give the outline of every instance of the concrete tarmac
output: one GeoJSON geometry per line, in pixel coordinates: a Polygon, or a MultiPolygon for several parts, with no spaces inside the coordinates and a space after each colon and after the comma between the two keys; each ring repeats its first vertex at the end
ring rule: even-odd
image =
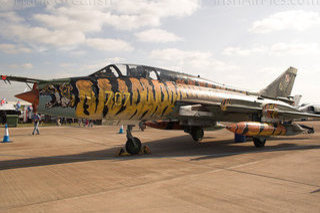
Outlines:
{"type": "MultiPolygon", "coordinates": [[[[40,136],[31,136],[32,128],[10,129],[10,139],[14,142],[0,145],[0,212],[66,212],[70,213],[89,212],[280,212],[320,212],[320,122],[306,122],[307,125],[314,125],[316,133],[312,135],[301,135],[294,137],[275,138],[268,140],[265,148],[259,149],[255,148],[252,141],[244,143],[233,143],[233,134],[225,130],[206,132],[203,142],[199,144],[192,141],[191,137],[180,131],[165,131],[148,128],[143,132],[134,129],[133,135],[139,138],[152,149],[152,154],[126,157],[115,157],[116,153],[126,140],[125,134],[118,135],[119,127],[100,127],[88,128],[66,127],[52,127],[40,128],[40,136]]],[[[0,137],[3,138],[4,129],[0,129],[0,137]]]]}

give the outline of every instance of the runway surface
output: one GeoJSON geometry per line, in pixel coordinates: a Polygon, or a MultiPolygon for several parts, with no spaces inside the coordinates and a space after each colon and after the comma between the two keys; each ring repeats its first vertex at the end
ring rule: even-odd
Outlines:
{"type": "MultiPolygon", "coordinates": [[[[224,130],[213,132],[205,132],[205,138],[201,144],[193,142],[190,136],[180,131],[164,131],[147,128],[145,132],[134,129],[133,135],[138,137],[151,148],[153,154],[127,157],[116,157],[116,152],[126,142],[125,134],[118,135],[118,127],[96,127],[92,128],[58,127],[40,128],[41,136],[31,136],[32,128],[10,129],[10,139],[14,142],[0,145],[0,212],[123,212],[320,212],[320,122],[307,122],[306,124],[315,126],[315,135],[304,135],[271,139],[267,141],[266,147],[262,149],[255,148],[252,141],[244,143],[234,143],[232,134],[224,130]]],[[[4,129],[0,129],[0,137],[3,138],[4,129]]]]}

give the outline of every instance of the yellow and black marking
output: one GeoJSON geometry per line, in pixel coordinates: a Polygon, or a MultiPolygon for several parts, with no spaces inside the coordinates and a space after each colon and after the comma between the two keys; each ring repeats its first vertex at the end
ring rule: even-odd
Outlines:
{"type": "MultiPolygon", "coordinates": [[[[229,91],[230,89],[217,86],[206,81],[191,78],[187,79],[165,80],[155,80],[150,78],[125,76],[115,77],[96,77],[91,76],[79,79],[71,79],[71,84],[75,87],[77,91],[72,90],[74,95],[77,97],[73,102],[76,107],[76,116],[81,118],[100,119],[105,118],[111,120],[158,120],[168,117],[173,112],[177,101],[190,98],[198,99],[200,98],[204,100],[210,99],[210,94],[212,89],[220,89],[224,91],[229,91]]],[[[226,99],[221,106],[222,108],[227,106],[229,103],[226,99]]],[[[235,90],[230,90],[233,92],[239,92],[235,90]]]]}
{"type": "Polygon", "coordinates": [[[287,130],[286,130],[285,126],[284,126],[280,124],[273,124],[254,122],[240,122],[240,123],[228,125],[227,128],[228,130],[240,135],[247,136],[275,136],[286,135],[287,130]]]}
{"type": "Polygon", "coordinates": [[[231,99],[224,99],[221,103],[220,107],[222,111],[226,111],[228,106],[231,105],[231,99]]]}
{"type": "Polygon", "coordinates": [[[143,78],[116,78],[115,79],[101,78],[94,81],[90,79],[81,79],[76,81],[76,86],[78,90],[78,94],[79,98],[76,109],[76,116],[81,117],[100,118],[104,117],[108,119],[131,119],[140,120],[154,118],[160,118],[170,113],[175,105],[175,102],[182,97],[186,97],[187,95],[186,89],[178,89],[186,87],[186,85],[180,86],[176,85],[174,82],[164,82],[143,78]]]}
{"type": "Polygon", "coordinates": [[[266,117],[269,118],[274,119],[278,119],[279,117],[278,110],[276,109],[278,109],[276,104],[267,104],[263,107],[263,111],[266,117]]]}

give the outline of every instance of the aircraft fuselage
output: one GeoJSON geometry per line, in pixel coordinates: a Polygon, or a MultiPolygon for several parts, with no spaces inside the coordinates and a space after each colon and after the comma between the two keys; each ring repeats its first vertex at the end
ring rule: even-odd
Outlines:
{"type": "MultiPolygon", "coordinates": [[[[122,77],[96,78],[90,77],[76,78],[55,80],[50,82],[38,85],[39,97],[38,112],[55,116],[59,116],[63,115],[70,118],[79,118],[117,120],[153,120],[173,118],[177,116],[176,102],[190,99],[216,102],[220,102],[225,99],[257,99],[257,97],[249,95],[245,92],[234,91],[222,87],[204,86],[188,84],[182,82],[166,81],[143,78],[128,77],[124,76],[122,77]]],[[[237,119],[233,116],[225,116],[220,113],[215,116],[216,120],[235,120],[252,119],[247,117],[242,117],[237,119]]],[[[267,100],[268,103],[273,102],[279,104],[279,101],[267,100]]],[[[262,105],[264,101],[258,100],[257,100],[262,105]]]]}

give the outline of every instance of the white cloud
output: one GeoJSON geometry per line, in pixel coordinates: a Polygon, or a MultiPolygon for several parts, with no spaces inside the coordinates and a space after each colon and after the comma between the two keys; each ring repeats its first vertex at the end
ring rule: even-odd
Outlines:
{"type": "Polygon", "coordinates": [[[228,47],[223,50],[222,54],[227,55],[235,55],[246,56],[258,53],[264,53],[269,49],[265,46],[260,46],[258,47],[248,48],[232,47],[228,47]]]}
{"type": "Polygon", "coordinates": [[[281,56],[292,55],[306,55],[319,54],[320,52],[320,47],[318,43],[307,43],[295,42],[287,43],[283,42],[279,42],[268,46],[264,45],[249,48],[233,47],[228,47],[223,50],[223,54],[226,55],[234,55],[245,56],[257,54],[264,54],[281,56]]]}
{"type": "Polygon", "coordinates": [[[287,43],[279,42],[281,43],[277,43],[271,46],[270,51],[275,54],[282,55],[289,55],[287,54],[296,55],[302,55],[319,54],[320,52],[320,48],[318,43],[287,43]]]}
{"type": "Polygon", "coordinates": [[[56,30],[52,31],[42,27],[33,27],[26,24],[10,24],[8,25],[2,25],[1,30],[1,34],[8,38],[15,40],[32,44],[47,44],[57,46],[71,45],[75,45],[81,43],[85,41],[85,35],[78,31],[60,31],[56,30]]]}
{"type": "Polygon", "coordinates": [[[106,20],[105,14],[101,10],[90,7],[76,7],[60,6],[47,8],[46,13],[35,14],[32,18],[40,24],[40,25],[45,26],[51,29],[58,30],[69,31],[92,32],[96,32],[101,31],[105,18],[106,20]]]}
{"type": "Polygon", "coordinates": [[[161,29],[149,29],[135,34],[135,35],[140,41],[147,42],[163,43],[170,42],[179,41],[183,39],[174,34],[161,29]]]}
{"type": "Polygon", "coordinates": [[[132,51],[133,49],[133,47],[128,43],[122,40],[118,39],[102,39],[95,38],[91,39],[87,39],[86,41],[86,45],[88,45],[88,46],[99,50],[110,51],[120,51],[118,52],[125,51],[132,51]]]}
{"type": "Polygon", "coordinates": [[[31,49],[26,47],[13,44],[0,44],[0,51],[1,51],[8,54],[26,53],[30,53],[31,51],[31,49]]]}
{"type": "Polygon", "coordinates": [[[156,60],[160,60],[172,63],[177,67],[180,67],[180,69],[187,70],[195,69],[204,70],[208,71],[213,69],[219,71],[231,70],[236,68],[235,66],[231,65],[219,60],[215,59],[210,52],[192,51],[184,51],[179,49],[173,48],[163,49],[153,50],[150,55],[150,57],[156,60]]]}
{"type": "Polygon", "coordinates": [[[276,13],[266,18],[261,20],[255,21],[249,31],[255,33],[268,33],[274,31],[288,30],[292,30],[303,31],[313,27],[319,27],[320,25],[320,14],[317,12],[298,10],[291,10],[289,11],[285,11],[276,13]]]}
{"type": "Polygon", "coordinates": [[[174,0],[176,1],[168,0],[156,0],[152,1],[142,0],[135,1],[129,0],[120,0],[112,2],[111,7],[118,12],[122,14],[139,14],[143,13],[153,14],[160,17],[171,16],[178,16],[180,17],[190,15],[198,9],[200,5],[200,0],[174,0]]]}
{"type": "Polygon", "coordinates": [[[168,17],[181,17],[188,16],[194,13],[200,6],[200,0],[156,0],[152,1],[142,0],[135,1],[129,0],[120,0],[118,1],[113,1],[110,8],[109,12],[105,14],[105,24],[112,26],[117,29],[124,30],[130,30],[137,29],[148,26],[151,27],[158,27],[161,23],[161,19],[168,17]]]}
{"type": "Polygon", "coordinates": [[[113,57],[109,58],[104,59],[106,60],[101,61],[97,61],[91,64],[86,64],[81,66],[80,70],[84,71],[89,74],[92,72],[102,68],[110,64],[121,63],[125,61],[125,59],[120,57],[113,57]]]}
{"type": "MultiPolygon", "coordinates": [[[[14,12],[8,12],[0,14],[0,35],[11,41],[16,41],[30,45],[35,45],[40,44],[46,46],[56,46],[71,50],[80,45],[85,44],[102,50],[111,49],[110,45],[104,44],[100,45],[102,40],[97,40],[87,39],[87,34],[101,32],[105,26],[110,26],[118,30],[129,30],[138,29],[142,27],[155,27],[160,25],[163,18],[170,17],[181,17],[190,15],[196,11],[200,6],[200,0],[178,0],[174,1],[168,0],[156,0],[152,1],[144,0],[133,1],[129,0],[123,0],[113,1],[108,4],[86,4],[90,1],[53,1],[49,0],[41,7],[45,6],[44,10],[23,17],[18,15],[14,12]]],[[[119,46],[126,51],[129,51],[132,47],[120,40],[108,38],[103,38],[106,42],[116,46],[119,46]]],[[[162,32],[161,41],[179,39],[172,34],[162,32]]]]}
{"type": "Polygon", "coordinates": [[[77,63],[60,63],[59,65],[63,70],[63,72],[54,72],[54,76],[52,76],[53,78],[70,77],[74,74],[74,70],[77,70],[76,76],[86,76],[93,73],[110,64],[121,63],[125,62],[126,58],[116,57],[111,57],[103,60],[93,61],[89,63],[85,63],[81,64],[77,63]]]}
{"type": "Polygon", "coordinates": [[[0,11],[5,11],[9,10],[14,9],[15,5],[15,2],[17,1],[9,0],[0,0],[0,11]]]}
{"type": "Polygon", "coordinates": [[[26,63],[22,65],[22,68],[28,69],[32,69],[33,67],[34,66],[30,63],[26,63]]]}
{"type": "MultiPolygon", "coordinates": [[[[54,19],[52,19],[51,29],[44,27],[40,26],[33,27],[23,22],[22,23],[18,22],[9,24],[2,24],[0,33],[6,37],[20,42],[24,42],[34,46],[38,44],[45,45],[57,46],[63,50],[73,50],[73,47],[78,45],[85,44],[93,48],[100,49],[98,50],[116,51],[120,50],[125,51],[130,51],[133,49],[130,44],[126,42],[119,39],[104,39],[94,38],[87,39],[85,33],[75,28],[77,25],[72,28],[73,22],[67,19],[62,19],[67,22],[54,25],[54,19]],[[63,28],[66,27],[66,30],[63,28]]],[[[49,26],[49,20],[53,17],[41,16],[43,18],[47,20],[49,26]]],[[[14,17],[18,15],[16,15],[10,14],[10,19],[17,19],[14,17]]],[[[86,28],[87,24],[83,24],[82,28],[86,28]]],[[[95,27],[93,27],[87,31],[93,31],[95,27]]]]}
{"type": "Polygon", "coordinates": [[[196,11],[200,6],[200,0],[178,0],[174,1],[168,0],[157,0],[153,1],[143,0],[134,1],[130,0],[119,0],[117,1],[112,1],[111,4],[99,5],[82,5],[66,4],[62,5],[60,4],[52,5],[47,8],[49,14],[38,14],[34,16],[35,19],[50,27],[61,29],[77,29],[87,31],[100,31],[103,25],[109,25],[117,29],[124,30],[129,30],[136,29],[147,26],[159,26],[162,18],[171,17],[181,17],[190,15],[196,11]]]}
{"type": "Polygon", "coordinates": [[[9,65],[10,68],[17,69],[32,69],[33,67],[34,66],[30,63],[26,63],[24,64],[13,64],[9,65]]]}
{"type": "Polygon", "coordinates": [[[4,12],[0,13],[0,17],[4,22],[4,20],[6,21],[15,23],[23,21],[23,18],[22,18],[17,15],[16,14],[15,12],[11,11],[9,12],[4,12]]]}

